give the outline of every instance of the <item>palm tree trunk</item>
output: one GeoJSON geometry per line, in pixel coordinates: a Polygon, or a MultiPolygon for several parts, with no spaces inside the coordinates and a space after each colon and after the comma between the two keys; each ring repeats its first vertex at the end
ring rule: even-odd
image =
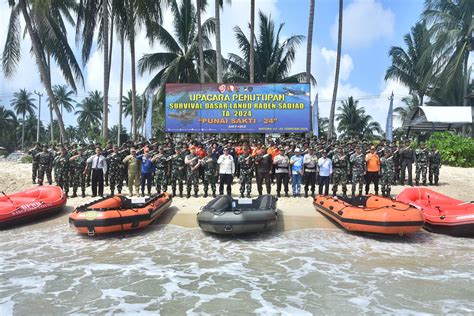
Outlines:
{"type": "Polygon", "coordinates": [[[200,83],[205,83],[204,68],[203,44],[202,31],[201,16],[202,6],[201,1],[203,0],[197,0],[197,14],[198,32],[199,52],[199,65],[200,79],[200,83]]]}
{"type": "Polygon", "coordinates": [[[343,0],[339,0],[339,9],[338,41],[337,50],[335,75],[333,95],[331,105],[329,121],[328,135],[328,139],[332,139],[334,132],[334,126],[335,106],[336,102],[338,85],[340,66],[341,53],[342,37],[343,12],[343,0]]]}
{"type": "Polygon", "coordinates": [[[215,19],[216,29],[215,27],[216,32],[215,37],[216,35],[216,55],[217,75],[217,83],[222,83],[222,75],[221,43],[220,21],[220,0],[215,0],[215,19]]]}
{"type": "Polygon", "coordinates": [[[254,83],[255,69],[255,61],[254,40],[255,18],[255,0],[251,0],[251,4],[250,25],[250,46],[249,59],[250,63],[249,68],[250,73],[249,75],[250,83],[254,83]]]}
{"type": "Polygon", "coordinates": [[[311,64],[312,42],[313,34],[314,16],[314,12],[315,0],[310,0],[309,21],[308,31],[307,46],[306,67],[306,82],[310,83],[311,73],[311,64]]]}
{"type": "Polygon", "coordinates": [[[51,142],[54,142],[54,137],[53,120],[53,110],[51,102],[49,102],[50,118],[50,128],[51,142]]]}
{"type": "Polygon", "coordinates": [[[120,76],[119,97],[119,116],[118,133],[117,137],[118,141],[118,146],[122,145],[121,144],[121,139],[120,139],[122,127],[122,107],[123,89],[123,85],[124,65],[124,33],[122,30],[120,34],[121,52],[121,67],[120,76]]]}
{"type": "Polygon", "coordinates": [[[131,62],[132,84],[132,133],[133,140],[136,140],[137,136],[137,128],[136,107],[136,77],[135,56],[135,49],[134,34],[134,30],[132,30],[130,36],[130,44],[131,62]]]}
{"type": "Polygon", "coordinates": [[[115,15],[111,14],[110,34],[109,49],[109,54],[108,63],[109,61],[108,75],[109,81],[110,79],[110,75],[112,64],[112,54],[113,50],[114,28],[114,16],[115,15]]]}
{"type": "Polygon", "coordinates": [[[20,0],[19,2],[25,22],[26,27],[30,36],[31,41],[37,65],[39,69],[41,80],[43,83],[47,93],[50,101],[57,116],[59,125],[61,138],[64,139],[65,132],[64,123],[59,111],[54,95],[52,90],[50,77],[48,69],[47,70],[46,60],[39,36],[33,28],[32,24],[27,8],[26,4],[26,0],[20,0]]]}
{"type": "MultiPolygon", "coordinates": [[[[469,75],[468,70],[469,50],[467,49],[465,50],[463,61],[463,106],[469,106],[470,99],[468,97],[469,75]]],[[[471,128],[471,138],[474,138],[474,109],[471,109],[471,115],[472,119],[471,128]]],[[[467,136],[466,127],[464,124],[463,129],[463,135],[467,136]]]]}
{"type": "Polygon", "coordinates": [[[103,38],[103,42],[104,46],[103,50],[104,66],[103,64],[104,83],[103,90],[104,95],[103,100],[103,109],[102,132],[102,136],[106,141],[108,138],[108,99],[109,77],[109,43],[109,19],[108,4],[108,0],[102,0],[103,38]]]}
{"type": "Polygon", "coordinates": [[[22,126],[22,136],[21,145],[22,151],[24,150],[24,146],[25,130],[25,114],[23,111],[23,114],[22,119],[23,117],[22,126]]]}

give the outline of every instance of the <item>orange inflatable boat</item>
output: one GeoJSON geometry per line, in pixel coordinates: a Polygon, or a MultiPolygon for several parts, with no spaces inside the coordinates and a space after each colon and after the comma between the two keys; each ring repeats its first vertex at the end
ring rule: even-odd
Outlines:
{"type": "Polygon", "coordinates": [[[424,213],[425,221],[424,227],[431,232],[461,237],[474,237],[474,201],[468,202],[452,198],[426,188],[406,188],[397,196],[397,200],[414,206],[420,209],[424,213]]]}
{"type": "Polygon", "coordinates": [[[394,201],[388,198],[373,195],[354,197],[340,197],[324,196],[318,195],[314,200],[313,204],[318,211],[337,223],[345,229],[349,231],[384,234],[405,234],[418,232],[422,228],[423,222],[423,214],[417,209],[406,204],[394,201]]]}
{"type": "Polygon", "coordinates": [[[122,195],[117,195],[104,198],[79,207],[70,214],[69,219],[70,226],[74,228],[80,233],[91,235],[133,230],[143,228],[149,225],[167,210],[171,204],[172,200],[171,195],[167,193],[160,194],[152,196],[147,199],[129,199],[122,195]]]}
{"type": "Polygon", "coordinates": [[[6,228],[42,217],[54,214],[61,211],[66,203],[67,199],[64,194],[61,188],[57,186],[39,186],[23,191],[7,195],[2,191],[0,195],[0,228],[6,228]]]}

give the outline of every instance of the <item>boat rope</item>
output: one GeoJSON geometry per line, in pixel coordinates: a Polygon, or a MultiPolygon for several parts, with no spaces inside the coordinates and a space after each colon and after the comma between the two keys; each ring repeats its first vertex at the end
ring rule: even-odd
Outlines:
{"type": "MultiPolygon", "coordinates": [[[[365,208],[361,207],[362,210],[368,212],[376,211],[382,209],[388,208],[393,209],[397,211],[408,211],[411,207],[409,204],[405,209],[399,208],[398,208],[394,206],[384,205],[386,206],[383,206],[375,208],[365,208]]],[[[341,201],[344,206],[340,211],[341,211],[348,207],[354,207],[354,205],[352,205],[342,200],[337,199],[337,201],[341,201]]],[[[335,200],[334,197],[333,200],[335,200]]]]}
{"type": "Polygon", "coordinates": [[[14,203],[8,195],[3,191],[0,192],[3,194],[13,205],[14,203]]]}

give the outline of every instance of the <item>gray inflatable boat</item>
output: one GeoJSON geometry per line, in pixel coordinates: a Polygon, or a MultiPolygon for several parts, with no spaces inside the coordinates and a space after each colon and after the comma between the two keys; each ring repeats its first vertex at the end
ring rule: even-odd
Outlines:
{"type": "Polygon", "coordinates": [[[206,232],[220,234],[237,234],[261,232],[273,230],[277,220],[277,210],[276,206],[277,198],[270,195],[264,195],[254,199],[234,199],[230,196],[226,195],[221,195],[210,201],[197,215],[197,221],[202,230],[206,232]]]}

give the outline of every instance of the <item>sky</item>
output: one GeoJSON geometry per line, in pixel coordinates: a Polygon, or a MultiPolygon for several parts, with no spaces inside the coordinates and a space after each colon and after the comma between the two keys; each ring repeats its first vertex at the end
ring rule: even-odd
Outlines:
{"type": "MultiPolygon", "coordinates": [[[[384,128],[388,110],[390,93],[394,92],[394,106],[402,105],[401,99],[408,95],[408,89],[398,82],[392,81],[384,82],[384,75],[390,63],[388,52],[391,46],[403,46],[403,37],[419,19],[423,8],[424,0],[345,0],[344,11],[342,50],[340,77],[337,99],[342,100],[351,96],[360,100],[359,104],[384,128]]],[[[333,90],[336,59],[338,16],[338,0],[316,0],[312,56],[312,73],[318,84],[312,88],[311,98],[319,95],[320,116],[328,116],[333,90]]],[[[306,36],[308,30],[309,0],[256,0],[256,9],[272,17],[277,25],[284,23],[282,31],[283,39],[296,34],[306,36]]],[[[45,93],[33,58],[30,53],[31,44],[27,36],[22,43],[22,58],[13,77],[7,79],[0,72],[0,104],[10,108],[10,99],[18,89],[36,90],[45,93]]],[[[231,52],[239,52],[232,28],[237,25],[248,35],[248,25],[250,18],[250,0],[233,0],[230,6],[226,1],[221,17],[221,32],[223,56],[231,52]]],[[[103,90],[102,52],[94,46],[89,62],[83,66],[84,86],[79,86],[75,97],[79,103],[92,90],[103,90]]],[[[109,100],[111,107],[109,118],[110,126],[118,123],[119,80],[120,68],[120,46],[116,40],[113,45],[111,80],[109,91],[109,100]]],[[[8,1],[0,0],[0,51],[3,51],[8,26],[9,14],[8,1]]],[[[137,61],[145,53],[163,51],[159,44],[150,45],[142,29],[136,41],[136,51],[137,61]]],[[[306,39],[297,50],[296,60],[291,69],[291,73],[305,72],[306,58],[306,39]]],[[[125,53],[124,91],[131,89],[131,77],[129,51],[127,46],[125,53]]],[[[137,77],[137,92],[143,92],[154,73],[137,77]]],[[[76,45],[74,27],[70,26],[68,36],[71,45],[76,53],[76,58],[80,59],[80,47],[76,45]]],[[[58,69],[54,67],[52,71],[53,84],[65,83],[58,69]]],[[[173,33],[171,14],[165,14],[164,27],[173,33]]],[[[71,113],[65,116],[66,125],[77,125],[75,116],[71,113]]],[[[214,4],[211,0],[202,21],[213,15],[214,4]]],[[[49,115],[43,105],[41,119],[46,126],[49,122],[49,115]]],[[[124,126],[130,126],[128,117],[124,122],[124,126]]]]}

